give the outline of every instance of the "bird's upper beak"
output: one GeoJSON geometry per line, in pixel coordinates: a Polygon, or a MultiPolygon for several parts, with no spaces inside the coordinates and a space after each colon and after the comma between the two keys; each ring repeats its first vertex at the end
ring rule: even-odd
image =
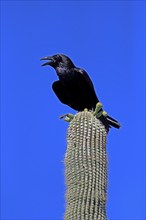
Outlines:
{"type": "Polygon", "coordinates": [[[44,57],[39,60],[49,60],[49,61],[41,65],[44,66],[48,65],[53,66],[54,63],[55,65],[55,60],[53,56],[46,56],[48,57],[44,57]]]}

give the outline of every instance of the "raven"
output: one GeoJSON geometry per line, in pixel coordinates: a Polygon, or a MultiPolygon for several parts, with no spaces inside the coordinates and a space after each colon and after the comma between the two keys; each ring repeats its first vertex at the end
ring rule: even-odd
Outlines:
{"type": "MultiPolygon", "coordinates": [[[[55,70],[58,76],[59,80],[54,82],[52,86],[52,88],[59,100],[64,104],[65,104],[78,111],[82,111],[86,108],[89,110],[94,110],[96,106],[96,105],[99,101],[96,95],[93,84],[91,80],[86,71],[80,68],[76,67],[73,63],[70,58],[65,55],[61,54],[55,54],[57,55],[43,57],[41,60],[47,60],[47,62],[41,65],[44,66],[49,65],[53,67],[55,70]]],[[[105,126],[107,130],[112,126],[116,128],[120,128],[120,126],[119,122],[109,116],[104,117],[103,115],[99,118],[105,126]]]]}

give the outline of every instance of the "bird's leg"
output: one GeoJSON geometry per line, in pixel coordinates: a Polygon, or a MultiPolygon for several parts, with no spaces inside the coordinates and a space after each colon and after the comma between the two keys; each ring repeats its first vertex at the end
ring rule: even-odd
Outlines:
{"type": "Polygon", "coordinates": [[[100,109],[102,109],[102,103],[98,102],[96,105],[95,111],[94,111],[93,115],[97,117],[98,118],[99,118],[103,115],[105,117],[107,117],[107,112],[106,112],[100,109]]]}
{"type": "Polygon", "coordinates": [[[73,114],[69,113],[67,114],[62,115],[61,114],[60,119],[64,119],[64,121],[69,122],[71,122],[73,120],[74,116],[73,114]]]}

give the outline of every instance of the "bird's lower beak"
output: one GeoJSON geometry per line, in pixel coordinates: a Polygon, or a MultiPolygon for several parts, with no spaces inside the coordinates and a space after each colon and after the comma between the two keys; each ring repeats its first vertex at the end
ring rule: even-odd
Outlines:
{"type": "Polygon", "coordinates": [[[47,56],[49,57],[44,57],[39,60],[49,60],[49,61],[41,65],[44,66],[48,65],[52,66],[53,65],[55,61],[53,57],[51,56],[47,56]]]}

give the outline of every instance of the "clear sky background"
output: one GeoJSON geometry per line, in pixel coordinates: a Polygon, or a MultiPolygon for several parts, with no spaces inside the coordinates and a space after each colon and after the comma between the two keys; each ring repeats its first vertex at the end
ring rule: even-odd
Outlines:
{"type": "Polygon", "coordinates": [[[144,98],[144,86],[145,82],[144,71],[145,54],[144,49],[145,42],[144,1],[42,1],[6,1],[1,1],[1,64],[1,88],[2,92],[1,105],[2,120],[1,161],[1,219],[26,220],[39,219],[62,220],[65,210],[65,187],[64,166],[63,162],[66,149],[66,132],[68,124],[58,119],[60,115],[75,111],[60,103],[51,89],[51,85],[57,78],[54,70],[50,67],[41,67],[40,57],[59,53],[63,53],[71,57],[76,66],[84,68],[89,74],[94,83],[97,94],[105,109],[110,115],[119,120],[122,125],[120,131],[113,128],[109,132],[107,145],[108,159],[108,193],[107,212],[109,220],[145,220],[145,169],[144,118],[145,111],[144,98]]]}

